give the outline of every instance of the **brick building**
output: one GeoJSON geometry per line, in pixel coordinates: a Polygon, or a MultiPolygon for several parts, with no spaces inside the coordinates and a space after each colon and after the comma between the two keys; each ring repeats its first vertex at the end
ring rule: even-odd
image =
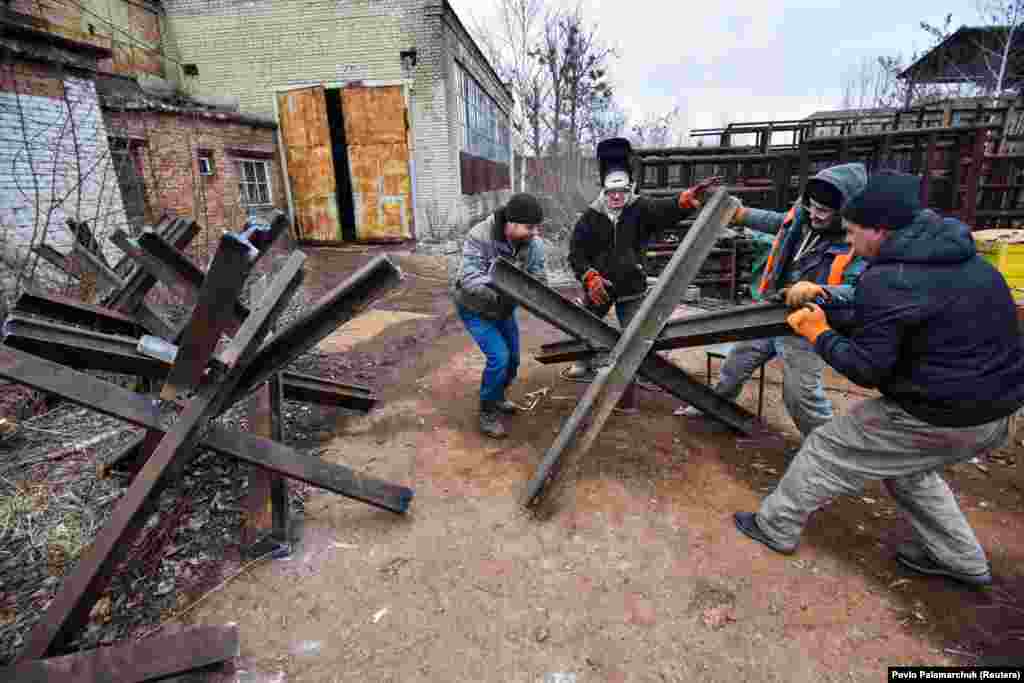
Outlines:
{"type": "MultiPolygon", "coordinates": [[[[117,59],[108,36],[81,31],[80,16],[61,4],[15,1],[0,8],[0,238],[3,256],[0,262],[0,288],[7,295],[19,273],[31,266],[29,247],[45,242],[65,251],[72,238],[65,225],[67,219],[85,220],[105,230],[124,225],[124,214],[116,180],[103,172],[110,150],[95,88],[95,79],[100,63],[111,64],[117,59]]],[[[44,263],[35,274],[43,281],[54,282],[59,274],[44,263]]]]}
{"type": "MultiPolygon", "coordinates": [[[[222,229],[238,229],[248,213],[288,206],[277,153],[276,124],[271,118],[240,113],[236,99],[188,94],[194,85],[182,79],[178,63],[168,55],[166,18],[160,4],[143,0],[19,0],[1,9],[0,68],[0,228],[7,279],[0,283],[5,293],[11,292],[12,277],[35,247],[44,244],[66,254],[74,240],[65,223],[69,219],[86,222],[99,239],[109,263],[121,254],[106,238],[117,229],[137,230],[156,221],[165,210],[194,217],[206,230],[193,243],[191,255],[204,262],[222,229]]],[[[64,276],[42,260],[34,272],[46,285],[64,285],[64,276]]]]}
{"type": "Polygon", "coordinates": [[[508,122],[513,99],[448,3],[443,0],[310,0],[300,3],[283,0],[164,0],[165,21],[177,59],[197,74],[187,79],[202,91],[236,96],[245,110],[273,113],[281,125],[282,155],[287,165],[289,200],[301,239],[320,242],[410,239],[442,240],[507,199],[510,189],[511,148],[508,122]]]}

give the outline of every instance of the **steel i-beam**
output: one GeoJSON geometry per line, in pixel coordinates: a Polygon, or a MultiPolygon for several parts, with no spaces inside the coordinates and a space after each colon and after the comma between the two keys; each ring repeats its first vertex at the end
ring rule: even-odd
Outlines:
{"type": "MultiPolygon", "coordinates": [[[[791,309],[784,304],[768,303],[759,303],[725,310],[698,314],[669,321],[652,347],[652,351],[659,351],[741,341],[779,336],[789,336],[794,333],[785,320],[791,309]]],[[[534,357],[540,362],[546,364],[567,362],[581,360],[592,356],[598,351],[576,339],[566,339],[543,345],[540,354],[534,357]]]]}
{"type": "Polygon", "coordinates": [[[575,458],[580,459],[586,456],[614,408],[634,377],[661,331],[713,247],[720,231],[729,222],[739,203],[720,188],[710,199],[663,271],[653,289],[645,298],[639,310],[619,337],[611,352],[610,365],[601,369],[586,391],[545,456],[527,487],[526,505],[537,502],[548,480],[556,475],[559,462],[571,447],[575,458]]]}

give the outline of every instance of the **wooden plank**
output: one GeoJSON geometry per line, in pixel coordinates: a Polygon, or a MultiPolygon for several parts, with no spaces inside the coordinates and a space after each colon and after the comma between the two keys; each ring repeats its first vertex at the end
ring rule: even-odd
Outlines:
{"type": "MultiPolygon", "coordinates": [[[[321,85],[308,88],[291,90],[277,95],[280,129],[287,162],[287,169],[295,207],[295,226],[298,239],[340,242],[343,238],[338,208],[336,180],[326,106],[325,90],[321,85]]],[[[346,159],[336,161],[345,164],[346,159]]]]}
{"type": "MultiPolygon", "coordinates": [[[[18,663],[56,653],[65,646],[87,621],[92,607],[110,581],[112,571],[131,549],[135,540],[144,527],[161,492],[180,476],[194,454],[201,433],[211,418],[222,410],[241,378],[246,363],[255,353],[269,326],[285,306],[301,275],[304,255],[295,252],[277,276],[265,302],[252,314],[228,346],[240,361],[221,378],[204,384],[160,442],[124,495],[116,504],[111,516],[89,547],[84,550],[74,570],[65,577],[53,601],[27,637],[24,648],[17,658],[18,663]]],[[[224,251],[233,254],[233,245],[224,251]]],[[[200,359],[205,367],[208,356],[200,359]]]]}
{"type": "Polygon", "coordinates": [[[235,304],[247,277],[252,264],[259,252],[233,234],[225,233],[222,237],[188,323],[185,328],[175,362],[161,392],[163,400],[171,400],[180,394],[197,386],[218,343],[221,335],[230,325],[235,304]]]}
{"type": "Polygon", "coordinates": [[[20,663],[10,667],[0,668],[0,680],[21,683],[135,683],[160,679],[216,664],[240,656],[239,630],[236,624],[221,626],[203,626],[188,628],[178,633],[153,637],[137,641],[122,641],[110,647],[103,647],[62,656],[20,663]]]}

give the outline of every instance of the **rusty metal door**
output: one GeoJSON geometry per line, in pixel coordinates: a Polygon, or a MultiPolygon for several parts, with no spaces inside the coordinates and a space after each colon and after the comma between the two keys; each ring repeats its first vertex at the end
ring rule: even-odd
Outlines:
{"type": "Polygon", "coordinates": [[[352,182],[356,224],[357,240],[402,240],[412,238],[413,214],[405,101],[401,86],[350,86],[342,89],[342,97],[349,166],[352,182]]]}
{"type": "Polygon", "coordinates": [[[278,93],[278,111],[280,122],[280,132],[286,153],[287,170],[292,189],[297,237],[301,240],[342,241],[342,231],[338,211],[334,165],[331,149],[331,140],[326,109],[325,90],[321,85],[278,93]]]}

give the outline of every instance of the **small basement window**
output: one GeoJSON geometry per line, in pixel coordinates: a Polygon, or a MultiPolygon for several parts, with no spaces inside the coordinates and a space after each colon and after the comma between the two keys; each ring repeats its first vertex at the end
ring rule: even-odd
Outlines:
{"type": "Polygon", "coordinates": [[[206,150],[200,150],[198,153],[198,162],[199,174],[202,176],[210,176],[214,175],[215,169],[213,157],[213,152],[206,150]]]}

